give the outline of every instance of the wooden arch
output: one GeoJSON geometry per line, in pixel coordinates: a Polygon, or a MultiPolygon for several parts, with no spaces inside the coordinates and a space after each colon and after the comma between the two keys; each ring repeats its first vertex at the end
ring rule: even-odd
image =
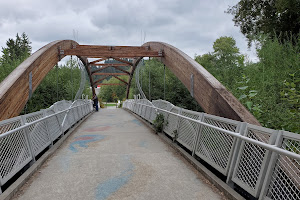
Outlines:
{"type": "Polygon", "coordinates": [[[130,76],[127,86],[127,95],[128,95],[131,82],[134,71],[139,61],[144,57],[160,57],[162,62],[166,65],[193,94],[196,100],[207,113],[215,115],[259,125],[259,123],[251,113],[216,79],[199,64],[180,50],[168,44],[160,42],[149,42],[140,47],[124,46],[106,46],[80,45],[74,41],[70,40],[62,40],[52,42],[40,49],[27,59],[12,72],[4,81],[0,83],[0,120],[7,119],[18,115],[27,103],[29,95],[29,77],[32,73],[32,92],[36,89],[46,75],[55,65],[61,58],[67,55],[75,55],[79,57],[85,65],[89,76],[91,85],[97,84],[93,80],[89,65],[110,58],[126,63],[131,66],[131,70],[128,75],[130,76]],[[126,62],[121,58],[135,58],[133,63],[126,62]],[[88,57],[101,59],[88,63],[87,58],[88,57]]]}
{"type": "Polygon", "coordinates": [[[163,56],[161,60],[175,75],[186,87],[190,92],[194,94],[195,99],[204,110],[207,113],[240,121],[242,121],[257,125],[261,125],[258,121],[236,98],[213,76],[203,67],[198,63],[190,57],[180,50],[166,43],[158,42],[148,42],[142,46],[147,46],[152,50],[156,51],[160,50],[163,51],[163,56]]]}
{"type": "MultiPolygon", "coordinates": [[[[57,63],[61,59],[66,55],[60,54],[66,50],[74,48],[78,43],[74,41],[70,40],[59,40],[50,43],[40,49],[33,54],[23,62],[11,73],[0,83],[0,121],[6,119],[13,117],[18,116],[26,104],[29,98],[29,88],[30,84],[29,83],[31,78],[31,83],[32,92],[34,92],[38,86],[47,74],[57,63]]],[[[84,64],[86,64],[87,60],[85,57],[79,57],[84,64]]]]}

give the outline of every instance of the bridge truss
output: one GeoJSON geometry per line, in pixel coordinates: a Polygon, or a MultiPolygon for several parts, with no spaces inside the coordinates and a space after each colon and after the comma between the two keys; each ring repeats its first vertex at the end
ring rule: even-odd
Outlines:
{"type": "Polygon", "coordinates": [[[19,115],[29,99],[29,95],[33,92],[56,63],[64,57],[69,55],[78,57],[84,65],[92,87],[93,92],[95,95],[95,86],[106,78],[112,76],[120,80],[123,84],[127,86],[127,98],[128,96],[133,75],[138,64],[144,57],[159,57],[163,64],[171,70],[186,87],[206,113],[212,114],[240,121],[244,121],[253,124],[259,125],[259,123],[251,113],[217,80],[199,64],[180,50],[168,44],[160,42],[148,42],[141,46],[113,46],[91,45],[80,45],[76,42],[71,40],[54,41],[43,47],[28,58],[9,75],[0,85],[0,120],[7,119],[19,115]],[[104,73],[103,70],[108,67],[112,67],[122,72],[120,73],[104,73]],[[118,64],[106,63],[100,63],[108,59],[113,59],[119,62],[118,64]],[[119,66],[130,66],[130,70],[123,70],[119,66]],[[97,70],[91,70],[91,65],[100,66],[97,70]],[[121,79],[121,75],[129,76],[128,81],[121,79]],[[95,80],[95,75],[100,75],[105,77],[95,80]],[[89,62],[88,58],[92,58],[97,60],[89,62]],[[128,61],[130,58],[132,62],[128,61]]]}

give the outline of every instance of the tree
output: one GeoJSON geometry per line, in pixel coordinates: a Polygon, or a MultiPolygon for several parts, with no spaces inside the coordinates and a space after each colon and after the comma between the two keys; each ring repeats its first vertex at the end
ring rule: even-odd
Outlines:
{"type": "Polygon", "coordinates": [[[195,60],[204,67],[216,78],[225,86],[230,90],[234,90],[234,76],[240,76],[244,67],[244,55],[240,53],[239,49],[236,45],[236,41],[231,37],[224,36],[219,38],[214,42],[213,46],[214,52],[196,56],[195,60]]]}
{"type": "Polygon", "coordinates": [[[242,33],[245,35],[249,42],[249,47],[251,44],[251,42],[255,40],[261,33],[268,34],[272,38],[280,35],[283,33],[285,33],[281,36],[282,40],[287,39],[291,35],[295,36],[299,33],[300,27],[300,0],[272,0],[268,1],[264,0],[239,0],[241,1],[234,6],[229,8],[226,12],[233,15],[233,20],[236,26],[239,26],[242,33]]]}
{"type": "Polygon", "coordinates": [[[30,45],[31,43],[29,40],[28,36],[24,33],[20,36],[17,34],[15,40],[10,38],[8,39],[6,43],[6,47],[2,47],[2,56],[0,59],[0,82],[22,62],[28,57],[30,56],[31,52],[32,49],[30,45]]]}
{"type": "Polygon", "coordinates": [[[244,58],[244,56],[240,54],[239,49],[240,48],[236,47],[236,41],[231,37],[223,36],[225,37],[221,37],[216,40],[213,45],[214,52],[213,53],[217,60],[219,65],[218,67],[225,68],[239,67],[239,66],[243,64],[244,58]]]}

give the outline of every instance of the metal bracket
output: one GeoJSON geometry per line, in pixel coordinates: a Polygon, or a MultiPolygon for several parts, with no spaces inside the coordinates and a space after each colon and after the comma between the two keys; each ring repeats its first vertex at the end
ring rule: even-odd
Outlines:
{"type": "Polygon", "coordinates": [[[191,83],[190,92],[191,96],[194,97],[194,76],[195,75],[191,74],[191,80],[190,85],[191,83]]]}
{"type": "Polygon", "coordinates": [[[64,56],[64,50],[60,48],[62,47],[60,46],[58,47],[58,51],[59,61],[60,61],[62,57],[63,54],[64,56]]]}
{"type": "Polygon", "coordinates": [[[163,57],[164,51],[162,49],[158,51],[158,56],[159,56],[163,57]]]}
{"type": "Polygon", "coordinates": [[[30,72],[29,75],[29,100],[32,96],[32,72],[30,72]]]}

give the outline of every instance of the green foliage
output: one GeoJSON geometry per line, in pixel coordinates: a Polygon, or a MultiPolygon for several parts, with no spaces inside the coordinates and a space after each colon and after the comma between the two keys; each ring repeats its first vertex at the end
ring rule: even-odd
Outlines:
{"type": "Polygon", "coordinates": [[[164,115],[160,113],[158,114],[157,115],[154,121],[153,120],[154,127],[157,133],[158,132],[162,132],[164,124],[164,115]]]}
{"type": "Polygon", "coordinates": [[[210,52],[206,54],[196,56],[195,59],[197,62],[203,66],[214,76],[224,85],[231,91],[236,90],[236,86],[233,78],[240,76],[243,71],[244,65],[244,55],[240,53],[238,47],[237,49],[235,40],[231,37],[225,37],[221,37],[216,40],[213,45],[214,52],[210,52]]]}
{"type": "Polygon", "coordinates": [[[293,73],[294,74],[290,74],[290,78],[289,80],[285,80],[283,81],[283,85],[284,85],[282,90],[280,93],[281,99],[287,106],[286,111],[289,115],[290,122],[284,124],[283,128],[290,131],[295,132],[300,132],[299,128],[300,126],[300,83],[300,77],[293,73]],[[297,120],[292,120],[295,119],[297,120]]]}
{"type": "Polygon", "coordinates": [[[260,61],[257,63],[246,63],[244,65],[237,65],[237,61],[232,63],[229,71],[225,68],[220,69],[218,65],[220,57],[216,57],[214,52],[206,54],[198,56],[194,59],[203,66],[237,97],[250,112],[260,121],[263,126],[275,129],[282,129],[298,133],[300,132],[300,112],[297,106],[299,102],[299,88],[300,66],[300,41],[296,38],[292,38],[283,42],[278,38],[270,39],[262,37],[260,43],[260,47],[256,50],[260,61]]]}
{"type": "Polygon", "coordinates": [[[263,111],[261,109],[261,105],[257,103],[254,103],[255,96],[258,94],[257,90],[250,90],[249,86],[247,85],[250,80],[251,79],[247,78],[243,73],[242,77],[242,81],[241,81],[237,83],[242,85],[241,86],[237,88],[240,90],[241,94],[239,98],[240,101],[246,105],[247,109],[259,120],[263,111]]]}
{"type": "Polygon", "coordinates": [[[288,34],[295,36],[299,33],[300,27],[300,0],[274,0],[270,1],[260,0],[240,0],[235,6],[228,8],[227,13],[233,14],[233,20],[236,26],[239,26],[241,31],[246,37],[249,41],[249,45],[260,33],[268,34],[271,38],[275,38],[283,33],[289,33],[282,36],[282,40],[287,39],[288,34]]]}
{"type": "MultiPolygon", "coordinates": [[[[143,90],[147,98],[153,100],[160,99],[164,99],[164,66],[158,59],[152,58],[152,59],[144,61],[144,66],[140,70],[140,83],[143,90]],[[149,69],[150,71],[150,93],[149,90],[149,69]]],[[[190,93],[187,89],[175,75],[166,67],[165,70],[166,74],[165,85],[165,100],[169,101],[175,105],[191,110],[199,111],[203,111],[202,109],[190,94],[190,93]]],[[[131,92],[138,94],[137,88],[136,90],[135,86],[135,79],[133,79],[131,87],[131,92]]]]}
{"type": "MultiPolygon", "coordinates": [[[[69,60],[66,65],[57,66],[52,69],[46,76],[38,87],[34,92],[32,98],[28,101],[26,106],[22,113],[22,114],[27,113],[38,111],[41,109],[44,109],[52,105],[56,102],[62,100],[71,100],[75,98],[76,93],[80,87],[81,75],[80,69],[75,65],[74,61],[69,60]],[[73,64],[71,69],[71,63],[73,64]]],[[[83,94],[87,95],[91,98],[92,97],[91,92],[88,81],[87,82],[83,94]]]]}
{"type": "MultiPolygon", "coordinates": [[[[100,91],[99,96],[103,101],[108,102],[116,102],[125,98],[126,96],[126,85],[105,85],[101,87],[100,91]]],[[[111,78],[109,81],[105,80],[101,83],[123,84],[124,83],[115,78],[111,78]]],[[[118,77],[125,81],[129,80],[128,79],[128,76],[122,76],[118,77]]]]}
{"type": "Polygon", "coordinates": [[[24,32],[20,37],[17,33],[15,40],[10,38],[6,41],[6,47],[2,47],[2,57],[0,57],[0,82],[6,78],[14,69],[28,57],[30,56],[31,52],[31,45],[30,47],[31,42],[30,42],[28,37],[24,32]]]}

